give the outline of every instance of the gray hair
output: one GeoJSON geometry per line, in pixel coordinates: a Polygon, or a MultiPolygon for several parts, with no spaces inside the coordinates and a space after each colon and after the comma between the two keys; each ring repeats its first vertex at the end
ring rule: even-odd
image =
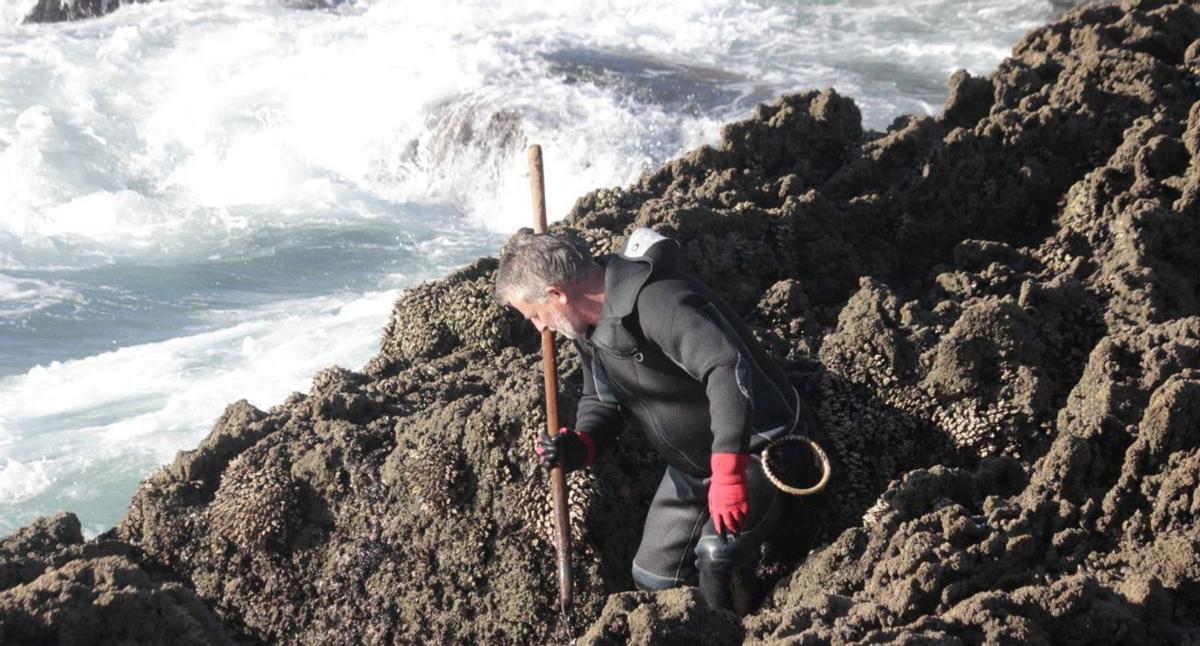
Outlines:
{"type": "Polygon", "coordinates": [[[534,302],[546,302],[545,287],[570,287],[580,282],[598,266],[582,243],[564,236],[534,232],[528,228],[522,228],[501,249],[494,291],[495,298],[504,304],[509,294],[522,300],[534,302]]]}

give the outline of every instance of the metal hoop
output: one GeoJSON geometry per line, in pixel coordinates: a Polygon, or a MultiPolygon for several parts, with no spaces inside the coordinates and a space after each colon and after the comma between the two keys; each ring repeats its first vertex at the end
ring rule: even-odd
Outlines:
{"type": "Polygon", "coordinates": [[[788,435],[771,441],[763,451],[762,456],[762,462],[765,474],[775,487],[787,493],[799,496],[811,495],[819,492],[824,489],[830,478],[832,469],[830,461],[826,453],[818,443],[806,437],[798,435],[788,435]],[[804,488],[793,487],[784,483],[771,471],[769,457],[773,448],[788,442],[801,442],[807,444],[817,457],[823,472],[820,481],[812,487],[804,488]]]}

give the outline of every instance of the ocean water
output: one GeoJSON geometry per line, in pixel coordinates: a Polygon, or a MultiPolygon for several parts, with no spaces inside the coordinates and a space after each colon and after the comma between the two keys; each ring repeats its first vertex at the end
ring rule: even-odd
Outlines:
{"type": "Polygon", "coordinates": [[[126,7],[102,19],[58,25],[20,25],[31,0],[0,0],[0,536],[62,508],[76,512],[91,536],[118,521],[140,479],[204,437],[227,403],[244,398],[264,409],[307,387],[316,371],[334,364],[357,370],[375,353],[390,307],[401,290],[496,251],[511,230],[528,223],[530,210],[525,148],[535,142],[544,146],[549,213],[557,220],[589,189],[625,184],[697,144],[716,141],[720,126],[783,92],[831,86],[858,101],[868,127],[882,130],[899,114],[937,112],[946,95],[946,78],[958,68],[986,75],[1025,32],[1062,12],[1061,0],[780,1],[751,0],[499,2],[366,0],[319,11],[292,10],[277,0],[170,0],[126,7]]]}

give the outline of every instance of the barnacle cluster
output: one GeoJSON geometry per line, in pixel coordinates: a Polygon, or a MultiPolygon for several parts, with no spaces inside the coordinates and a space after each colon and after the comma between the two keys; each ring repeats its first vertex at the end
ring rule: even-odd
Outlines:
{"type": "MultiPolygon", "coordinates": [[[[514,509],[525,527],[532,530],[533,534],[546,545],[554,545],[556,541],[555,522],[556,514],[553,504],[553,495],[548,472],[540,467],[530,468],[531,474],[522,481],[514,509]]],[[[585,523],[588,511],[599,486],[592,472],[585,470],[566,474],[566,493],[568,500],[568,514],[571,533],[580,546],[587,546],[591,539],[585,523]]],[[[538,431],[527,431],[526,435],[531,443],[538,431]]],[[[533,460],[532,455],[530,461],[532,467],[533,460]]]]}
{"type": "Polygon", "coordinates": [[[531,336],[531,327],[515,312],[500,305],[492,295],[496,260],[485,258],[439,282],[424,284],[406,291],[393,310],[383,335],[382,354],[391,357],[408,359],[429,358],[443,355],[456,348],[467,348],[493,353],[531,336]]]}
{"type": "Polygon", "coordinates": [[[233,461],[223,475],[221,483],[211,504],[206,510],[207,520],[214,534],[229,542],[247,549],[260,549],[285,545],[292,533],[302,521],[300,517],[299,486],[288,470],[273,460],[259,463],[244,455],[233,461]]]}
{"type": "Polygon", "coordinates": [[[457,451],[443,444],[437,443],[429,443],[407,449],[402,460],[401,475],[409,493],[423,512],[435,514],[457,514],[459,510],[455,505],[454,489],[459,471],[457,451]]]}

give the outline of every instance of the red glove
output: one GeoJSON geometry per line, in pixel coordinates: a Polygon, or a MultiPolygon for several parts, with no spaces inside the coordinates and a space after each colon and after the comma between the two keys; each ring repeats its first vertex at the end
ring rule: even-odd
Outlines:
{"type": "Polygon", "coordinates": [[[587,467],[593,462],[596,452],[594,443],[589,433],[585,432],[574,432],[563,426],[556,435],[552,437],[542,431],[535,440],[535,450],[543,467],[549,470],[557,465],[562,465],[566,473],[587,467]]]}
{"type": "Polygon", "coordinates": [[[709,511],[716,531],[723,536],[726,531],[736,534],[748,514],[746,470],[748,465],[748,456],[743,454],[729,453],[712,453],[710,461],[712,475],[708,493],[709,511]]]}

